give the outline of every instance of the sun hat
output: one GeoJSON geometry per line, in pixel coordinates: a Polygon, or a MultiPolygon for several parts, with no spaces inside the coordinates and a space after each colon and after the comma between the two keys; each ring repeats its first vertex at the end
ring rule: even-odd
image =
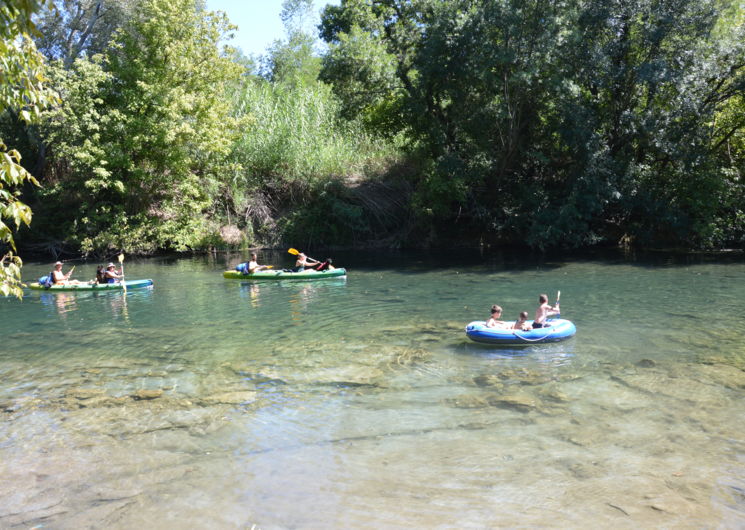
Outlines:
{"type": "Polygon", "coordinates": [[[57,261],[55,264],[55,266],[59,265],[63,265],[64,264],[60,261],[57,261]]]}
{"type": "Polygon", "coordinates": [[[107,268],[115,267],[115,265],[114,264],[110,262],[107,266],[107,268]]]}

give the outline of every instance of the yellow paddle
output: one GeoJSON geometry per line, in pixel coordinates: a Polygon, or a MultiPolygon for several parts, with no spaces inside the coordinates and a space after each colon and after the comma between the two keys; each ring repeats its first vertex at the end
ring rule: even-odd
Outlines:
{"type": "MultiPolygon", "coordinates": [[[[297,256],[297,255],[301,254],[299,253],[301,252],[294,248],[290,248],[289,250],[288,248],[288,253],[292,254],[297,256]]],[[[317,260],[309,256],[305,256],[308,257],[310,259],[319,263],[321,263],[317,260]]]]}
{"type": "Polygon", "coordinates": [[[127,289],[126,287],[126,283],[124,277],[124,270],[123,268],[124,256],[123,252],[118,255],[118,260],[120,264],[121,268],[121,273],[122,277],[121,282],[123,288],[123,292],[126,293],[127,289]]]}

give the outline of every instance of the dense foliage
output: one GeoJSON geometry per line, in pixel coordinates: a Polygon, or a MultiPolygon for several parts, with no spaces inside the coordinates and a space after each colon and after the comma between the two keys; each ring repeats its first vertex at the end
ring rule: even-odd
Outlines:
{"type": "MultiPolygon", "coordinates": [[[[31,36],[36,30],[31,20],[33,14],[44,2],[29,0],[5,0],[0,6],[0,115],[13,115],[15,119],[27,125],[35,121],[39,116],[40,108],[54,100],[54,95],[46,87],[43,73],[44,59],[37,51],[31,36]]],[[[13,253],[16,249],[14,230],[31,223],[32,212],[19,198],[21,186],[26,183],[37,184],[36,180],[21,164],[21,155],[17,149],[8,148],[0,134],[0,294],[21,297],[21,258],[13,253]]]]}
{"type": "Polygon", "coordinates": [[[40,123],[28,127],[23,108],[0,115],[0,135],[18,145],[27,168],[38,172],[41,188],[25,187],[25,200],[36,212],[33,227],[16,235],[19,243],[75,253],[150,252],[162,249],[188,250],[231,245],[423,245],[516,243],[539,248],[617,243],[712,248],[745,245],[742,173],[745,159],[745,26],[742,7],[732,0],[346,0],[325,8],[318,31],[329,47],[321,56],[313,30],[312,0],[284,0],[282,16],[287,37],[272,44],[263,58],[247,57],[223,44],[234,29],[224,15],[207,11],[203,0],[57,0],[39,13],[37,44],[49,61],[48,78],[63,100],[40,114],[40,123]]]}
{"type": "Polygon", "coordinates": [[[610,1],[584,0],[343,0],[340,6],[326,7],[321,33],[331,45],[322,76],[333,85],[351,115],[358,113],[387,133],[393,126],[409,135],[411,146],[433,162],[418,183],[414,205],[424,227],[438,229],[436,237],[466,233],[510,241],[521,240],[535,246],[584,245],[606,240],[713,246],[745,242],[742,221],[742,158],[732,156],[734,137],[742,128],[742,121],[734,118],[733,107],[740,110],[745,79],[744,26],[723,3],[715,0],[610,1]]]}
{"type": "Polygon", "coordinates": [[[199,247],[212,230],[208,213],[217,191],[219,175],[231,167],[226,158],[237,129],[223,90],[215,89],[237,79],[241,69],[233,62],[219,55],[218,42],[229,29],[225,16],[204,13],[190,0],[171,1],[143,0],[125,26],[115,32],[106,54],[74,59],[68,68],[61,59],[54,64],[52,74],[64,103],[44,115],[43,135],[47,159],[46,183],[37,210],[49,222],[45,230],[87,252],[121,249],[144,252],[165,248],[181,249],[199,247]],[[70,215],[60,224],[58,211],[60,204],[70,215]],[[53,233],[52,215],[57,232],[53,233]]]}

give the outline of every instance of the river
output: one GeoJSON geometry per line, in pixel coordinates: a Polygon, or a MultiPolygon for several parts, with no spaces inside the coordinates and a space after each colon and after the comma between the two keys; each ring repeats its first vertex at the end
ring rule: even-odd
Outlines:
{"type": "MultiPolygon", "coordinates": [[[[0,528],[246,528],[497,528],[501,527],[742,528],[745,524],[745,330],[741,315],[745,293],[745,259],[699,256],[596,254],[550,257],[457,251],[454,255],[414,253],[336,253],[335,264],[348,267],[348,278],[300,283],[253,283],[222,279],[221,272],[242,260],[241,254],[185,258],[165,257],[124,261],[128,278],[153,278],[154,288],[129,292],[75,293],[28,292],[23,300],[0,299],[0,528]],[[548,293],[552,302],[560,289],[562,316],[577,324],[577,336],[564,342],[507,349],[471,343],[463,334],[466,323],[487,318],[491,304],[504,306],[506,319],[536,308],[539,293],[548,293]]],[[[287,268],[293,257],[284,253],[262,253],[259,260],[287,268]]],[[[26,263],[23,276],[28,282],[50,270],[50,264],[26,263]]],[[[76,263],[75,278],[93,279],[96,263],[76,263]]]]}

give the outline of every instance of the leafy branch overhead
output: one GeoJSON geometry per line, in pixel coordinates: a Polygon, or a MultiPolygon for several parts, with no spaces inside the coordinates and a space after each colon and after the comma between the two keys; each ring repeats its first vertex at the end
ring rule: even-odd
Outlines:
{"type": "MultiPolygon", "coordinates": [[[[24,0],[5,0],[0,7],[0,87],[0,114],[14,112],[20,121],[28,125],[37,120],[43,107],[56,101],[56,97],[45,85],[43,56],[37,51],[31,35],[37,33],[31,16],[43,5],[44,1],[24,0]]],[[[14,234],[22,225],[30,225],[32,216],[30,208],[19,199],[21,187],[27,183],[38,185],[37,181],[21,164],[21,156],[18,150],[9,148],[0,136],[0,252],[5,252],[0,257],[0,294],[21,297],[21,259],[13,254],[16,249],[14,234]]]]}

